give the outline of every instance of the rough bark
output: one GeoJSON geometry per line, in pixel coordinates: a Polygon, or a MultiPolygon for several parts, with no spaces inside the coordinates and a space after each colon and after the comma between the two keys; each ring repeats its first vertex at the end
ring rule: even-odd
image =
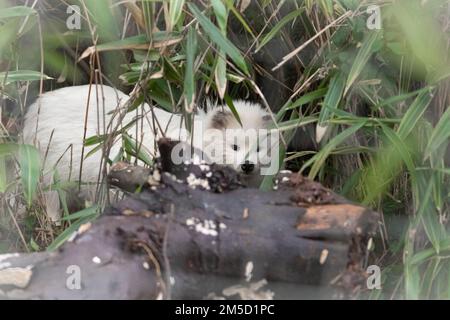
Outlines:
{"type": "MultiPolygon", "coordinates": [[[[161,152],[163,158],[153,170],[119,163],[111,171],[108,178],[111,184],[131,192],[140,189],[140,193],[130,194],[122,201],[106,209],[101,217],[93,223],[81,226],[75,237],[56,252],[0,256],[0,297],[8,298],[75,299],[141,299],[174,298],[180,299],[213,298],[323,298],[339,297],[343,294],[356,294],[366,280],[363,266],[367,253],[367,243],[377,229],[378,214],[357,204],[352,203],[320,185],[296,174],[282,173],[274,190],[267,192],[242,186],[236,173],[231,169],[215,165],[195,164],[184,164],[174,167],[167,163],[166,152],[161,152]],[[70,265],[81,271],[81,289],[69,290],[72,278],[70,265]]],[[[170,150],[172,142],[162,141],[159,148],[170,150]]]]}

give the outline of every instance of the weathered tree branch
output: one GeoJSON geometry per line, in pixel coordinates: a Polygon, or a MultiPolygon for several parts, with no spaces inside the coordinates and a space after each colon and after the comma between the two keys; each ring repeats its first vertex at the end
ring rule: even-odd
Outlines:
{"type": "MultiPolygon", "coordinates": [[[[112,168],[108,178],[111,184],[131,192],[139,188],[142,192],[130,195],[104,212],[103,216],[91,225],[81,226],[75,238],[56,252],[0,256],[0,297],[53,299],[66,298],[84,299],[89,298],[153,299],[158,298],[176,298],[183,299],[229,297],[254,298],[304,298],[316,294],[326,298],[344,292],[355,292],[365,281],[363,265],[367,252],[367,242],[377,228],[378,214],[361,206],[353,204],[317,183],[295,174],[281,174],[275,190],[268,192],[242,187],[238,175],[231,169],[215,165],[195,164],[170,165],[162,152],[162,159],[154,169],[146,169],[121,163],[112,168]],[[66,288],[71,275],[66,273],[68,266],[80,267],[82,287],[79,291],[66,288]]],[[[172,142],[163,140],[160,147],[170,150],[172,142]]]]}

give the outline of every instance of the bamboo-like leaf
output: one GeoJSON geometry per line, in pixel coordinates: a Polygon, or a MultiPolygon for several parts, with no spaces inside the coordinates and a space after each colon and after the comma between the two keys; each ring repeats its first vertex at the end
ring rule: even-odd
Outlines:
{"type": "Polygon", "coordinates": [[[14,6],[16,7],[3,8],[1,9],[0,14],[0,20],[7,18],[22,17],[27,16],[33,14],[37,14],[37,11],[29,7],[25,6],[14,6]]]}
{"type": "Polygon", "coordinates": [[[428,106],[432,99],[432,95],[427,91],[419,94],[412,104],[410,106],[407,111],[403,117],[401,122],[397,131],[398,134],[401,139],[405,139],[414,129],[416,125],[420,120],[425,112],[428,106]]]}
{"type": "Polygon", "coordinates": [[[361,121],[361,122],[348,128],[340,133],[332,139],[326,144],[322,150],[321,150],[314,156],[308,161],[304,164],[300,171],[303,172],[308,166],[312,165],[309,175],[309,178],[314,179],[328,157],[334,149],[342,143],[348,138],[362,128],[366,123],[365,121],[361,121]]]}
{"type": "Polygon", "coordinates": [[[299,119],[287,120],[288,121],[279,122],[277,126],[277,130],[281,132],[290,130],[298,128],[306,125],[309,124],[317,122],[317,117],[313,116],[304,116],[299,119]]]}
{"type": "Polygon", "coordinates": [[[253,38],[253,39],[257,39],[254,33],[250,27],[242,16],[239,12],[234,6],[233,4],[233,0],[224,0],[224,2],[227,7],[234,15],[245,29],[253,38]]]}
{"type": "Polygon", "coordinates": [[[450,107],[444,113],[433,131],[428,144],[426,148],[425,155],[425,159],[429,158],[431,155],[439,149],[444,148],[448,145],[450,137],[450,107]]]}
{"type": "MultiPolygon", "coordinates": [[[[214,72],[215,80],[219,96],[222,100],[224,98],[227,86],[227,82],[226,71],[227,71],[226,64],[226,54],[222,48],[217,57],[216,66],[214,72]]],[[[226,38],[227,27],[228,13],[226,8],[223,4],[221,0],[211,0],[213,7],[217,20],[221,32],[226,38]]]]}
{"type": "Polygon", "coordinates": [[[7,156],[0,156],[0,193],[4,193],[6,191],[8,183],[7,174],[7,156]]]}
{"type": "Polygon", "coordinates": [[[227,105],[232,112],[235,118],[242,127],[242,123],[239,114],[236,109],[234,105],[233,101],[230,96],[226,95],[225,96],[224,98],[227,105]]]}
{"type": "Polygon", "coordinates": [[[41,73],[42,72],[27,70],[15,70],[17,71],[1,72],[0,73],[0,83],[3,83],[4,80],[6,84],[7,84],[18,81],[34,81],[41,80],[41,78],[44,80],[52,79],[52,78],[46,75],[41,73]],[[6,76],[6,81],[5,79],[6,76]]]}
{"type": "MultiPolygon", "coordinates": [[[[10,50],[10,45],[16,41],[17,41],[17,35],[20,27],[19,20],[20,19],[12,19],[4,23],[0,24],[0,35],[1,33],[0,41],[0,56],[3,56],[6,52],[10,50]]],[[[4,79],[0,79],[2,82],[3,80],[4,79]]]]}
{"type": "Polygon", "coordinates": [[[345,77],[343,73],[338,73],[331,79],[328,91],[325,97],[323,105],[320,113],[319,120],[319,125],[324,125],[324,121],[325,122],[330,119],[332,115],[332,111],[329,109],[338,109],[339,104],[341,100],[343,94],[345,83],[345,77]]]}
{"type": "Polygon", "coordinates": [[[153,164],[153,161],[151,156],[147,154],[143,148],[143,147],[140,142],[137,141],[124,132],[122,136],[125,142],[125,146],[124,150],[128,153],[134,156],[138,159],[142,161],[149,166],[153,164]]]}
{"type": "Polygon", "coordinates": [[[408,99],[426,91],[429,92],[431,87],[427,86],[426,87],[413,91],[399,95],[394,96],[383,100],[372,108],[377,109],[379,109],[389,105],[393,105],[400,102],[404,101],[408,99]]]}
{"type": "Polygon", "coordinates": [[[4,143],[0,144],[0,156],[6,156],[14,154],[16,154],[19,148],[19,146],[18,144],[10,143],[4,143]]]}
{"type": "Polygon", "coordinates": [[[40,248],[39,246],[34,240],[32,237],[30,240],[29,246],[30,244],[30,246],[33,250],[33,251],[37,252],[42,250],[40,248]]]}
{"type": "Polygon", "coordinates": [[[428,238],[433,246],[434,250],[438,255],[440,252],[440,247],[441,235],[443,231],[445,235],[445,230],[441,230],[442,225],[438,221],[439,218],[437,212],[433,208],[431,202],[431,197],[433,186],[432,179],[426,182],[426,186],[422,185],[423,187],[419,189],[420,194],[418,195],[420,203],[420,207],[417,216],[422,220],[422,224],[426,233],[428,238]]]}
{"type": "Polygon", "coordinates": [[[71,225],[55,238],[53,242],[47,247],[47,251],[51,252],[56,250],[57,249],[62,245],[78,230],[80,226],[93,220],[98,216],[94,214],[92,215],[86,216],[72,223],[71,225]]]}
{"type": "MultiPolygon", "coordinates": [[[[425,249],[414,254],[410,261],[411,264],[419,264],[425,262],[428,258],[432,257],[436,253],[433,247],[428,249],[425,249]]],[[[439,246],[442,252],[446,251],[450,251],[450,238],[446,238],[440,242],[439,246]]]]}
{"type": "Polygon", "coordinates": [[[295,109],[306,104],[311,103],[311,102],[320,98],[324,97],[327,92],[327,88],[322,88],[311,92],[307,93],[288,105],[284,108],[284,111],[295,109]]]}
{"type": "Polygon", "coordinates": [[[215,74],[215,80],[217,88],[217,92],[218,92],[220,98],[223,99],[225,95],[227,87],[227,74],[226,61],[224,57],[225,53],[221,50],[221,51],[218,57],[217,56],[217,61],[214,76],[215,74]]]}
{"type": "Polygon", "coordinates": [[[170,3],[169,11],[170,21],[172,27],[176,25],[182,13],[183,7],[185,3],[185,0],[171,0],[170,3]]]}
{"type": "Polygon", "coordinates": [[[219,46],[233,61],[246,75],[249,75],[249,70],[247,65],[243,57],[239,51],[220,31],[197,7],[194,3],[188,3],[189,8],[200,24],[204,30],[209,36],[211,40],[219,46]]]}
{"type": "Polygon", "coordinates": [[[90,217],[95,215],[98,214],[99,208],[99,206],[98,205],[94,205],[94,206],[83,209],[75,213],[73,213],[62,218],[60,219],[63,221],[71,221],[82,218],[90,217]]]}
{"type": "Polygon", "coordinates": [[[411,300],[416,300],[419,298],[420,288],[420,272],[417,266],[406,264],[405,267],[404,271],[405,285],[405,291],[406,299],[411,300]]]}
{"type": "Polygon", "coordinates": [[[37,149],[32,146],[28,145],[20,145],[19,152],[20,157],[21,179],[24,190],[25,197],[28,205],[31,205],[35,195],[38,181],[39,181],[41,167],[40,162],[40,155],[37,149]]]}
{"type": "MultiPolygon", "coordinates": [[[[274,186],[274,176],[276,175],[265,175],[263,179],[260,186],[260,190],[267,191],[272,190],[272,189],[274,186]]],[[[279,162],[277,163],[281,164],[283,163],[283,159],[285,159],[286,153],[286,148],[282,145],[284,144],[280,144],[279,149],[279,162]]],[[[278,168],[277,173],[279,169],[280,168],[278,168]]]]}
{"type": "Polygon", "coordinates": [[[267,33],[262,39],[260,43],[256,49],[256,53],[275,37],[282,27],[301,14],[304,10],[304,8],[301,8],[291,12],[285,16],[267,33]]]}
{"type": "Polygon", "coordinates": [[[18,158],[21,171],[21,180],[23,187],[26,200],[28,205],[31,205],[32,201],[34,198],[36,192],[37,184],[39,180],[41,167],[40,162],[40,155],[38,150],[34,147],[30,145],[22,145],[11,143],[7,143],[3,144],[0,144],[0,156],[14,155],[18,158]]]}
{"type": "Polygon", "coordinates": [[[344,96],[346,94],[355,81],[359,76],[363,70],[366,65],[372,54],[372,50],[373,46],[379,37],[379,32],[373,31],[369,32],[367,37],[364,41],[359,50],[354,60],[350,71],[347,80],[344,92],[344,96]]]}
{"type": "Polygon", "coordinates": [[[276,116],[277,121],[281,121],[288,110],[291,110],[296,109],[304,105],[312,102],[313,101],[323,97],[327,92],[327,88],[322,88],[308,93],[302,96],[293,102],[290,100],[283,105],[277,113],[276,116]]]}
{"type": "Polygon", "coordinates": [[[78,60],[80,61],[96,52],[131,49],[140,49],[159,48],[168,46],[176,44],[180,42],[183,38],[175,33],[157,32],[152,35],[152,39],[151,43],[145,34],[128,37],[124,39],[105,43],[94,46],[89,47],[83,52],[78,60]]]}
{"type": "Polygon", "coordinates": [[[331,0],[320,0],[318,1],[317,1],[321,8],[324,13],[328,16],[332,16],[333,14],[334,9],[333,6],[333,1],[331,0]]]}
{"type": "Polygon", "coordinates": [[[221,0],[211,0],[211,1],[213,8],[217,21],[219,28],[224,36],[226,36],[226,30],[227,26],[228,14],[226,7],[224,5],[221,0]]]}
{"type": "Polygon", "coordinates": [[[385,135],[389,140],[394,147],[398,152],[405,164],[409,171],[412,178],[414,179],[415,177],[415,165],[410,153],[405,145],[403,140],[400,138],[398,134],[384,124],[380,123],[380,125],[385,135]]]}
{"type": "Polygon", "coordinates": [[[197,36],[195,31],[193,27],[191,27],[188,32],[187,38],[186,55],[186,63],[184,83],[184,90],[185,108],[188,113],[192,112],[194,107],[195,97],[195,86],[194,65],[197,49],[197,36]]]}

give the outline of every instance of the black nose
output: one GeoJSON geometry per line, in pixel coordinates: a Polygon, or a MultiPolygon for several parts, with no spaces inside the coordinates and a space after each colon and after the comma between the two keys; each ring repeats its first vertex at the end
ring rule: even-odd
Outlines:
{"type": "Polygon", "coordinates": [[[248,161],[245,161],[242,165],[241,163],[241,168],[243,171],[243,172],[247,174],[253,171],[255,167],[256,166],[252,163],[248,161]]]}

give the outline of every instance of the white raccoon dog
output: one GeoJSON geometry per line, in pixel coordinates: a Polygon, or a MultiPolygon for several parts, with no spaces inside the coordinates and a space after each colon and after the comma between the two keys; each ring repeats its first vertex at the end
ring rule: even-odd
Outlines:
{"type": "MultiPolygon", "coordinates": [[[[44,169],[44,180],[49,183],[55,168],[61,180],[78,181],[81,163],[82,165],[81,182],[96,182],[101,174],[102,150],[88,154],[96,146],[87,146],[82,153],[84,138],[104,135],[135,121],[135,125],[126,128],[126,132],[140,143],[142,148],[153,156],[157,155],[156,140],[164,136],[178,140],[183,137],[197,148],[201,150],[209,157],[209,161],[229,165],[241,173],[245,181],[250,185],[257,185],[261,180],[258,153],[267,152],[267,146],[263,150],[254,140],[245,138],[248,130],[266,129],[272,117],[258,104],[241,101],[233,102],[241,122],[240,124],[228,107],[216,106],[211,107],[206,112],[200,111],[194,116],[193,127],[193,137],[187,137],[182,116],[165,111],[159,108],[152,108],[146,104],[134,111],[125,113],[124,106],[129,96],[109,86],[84,85],[64,88],[43,94],[31,105],[25,116],[23,135],[24,143],[36,145],[39,149],[45,164],[44,169]],[[125,114],[122,121],[118,124],[118,113],[125,114]]],[[[120,152],[122,144],[119,134],[109,151],[109,158],[114,159],[120,152]]]]}

